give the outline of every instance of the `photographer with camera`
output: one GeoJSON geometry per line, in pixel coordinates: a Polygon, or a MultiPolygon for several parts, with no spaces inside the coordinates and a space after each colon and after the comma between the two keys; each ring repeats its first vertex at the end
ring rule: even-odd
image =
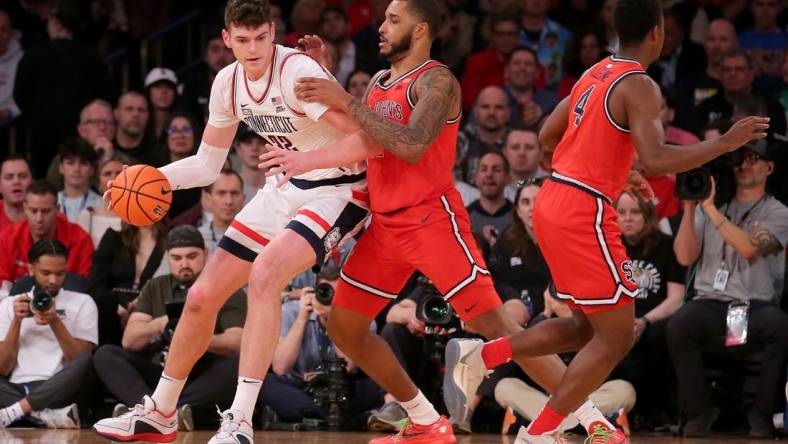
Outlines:
{"type": "Polygon", "coordinates": [[[62,289],[66,273],[68,251],[59,240],[42,240],[34,243],[28,254],[30,275],[35,279],[34,289],[27,293],[5,298],[0,304],[0,363],[0,406],[0,428],[4,428],[26,416],[33,422],[49,428],[79,428],[80,420],[76,403],[78,399],[87,399],[95,382],[89,353],[98,342],[97,309],[90,295],[62,289]]]}
{"type": "Polygon", "coordinates": [[[702,352],[750,354],[757,349],[762,359],[756,382],[757,392],[749,404],[747,416],[752,437],[771,437],[773,432],[771,416],[782,384],[788,340],[788,315],[780,309],[779,302],[784,280],[785,260],[785,247],[788,240],[788,208],[766,192],[766,180],[773,170],[773,150],[768,150],[765,140],[750,141],[734,154],[735,196],[719,208],[714,205],[715,183],[711,181],[708,194],[693,201],[683,200],[684,212],[673,247],[680,264],[688,266],[698,261],[694,285],[696,297],[678,310],[669,322],[667,331],[668,345],[678,378],[681,402],[688,419],[683,431],[685,436],[706,436],[719,412],[712,406],[704,381],[702,352]]]}
{"type": "MultiPolygon", "coordinates": [[[[203,270],[207,256],[203,237],[194,226],[182,225],[171,230],[167,238],[167,257],[171,273],[151,279],[143,288],[123,333],[122,348],[112,344],[103,345],[95,352],[94,365],[97,374],[112,395],[120,401],[113,412],[113,418],[123,414],[144,396],[145,402],[152,402],[148,397],[161,375],[170,341],[185,301],[188,289],[203,270]]],[[[246,295],[239,289],[220,310],[207,353],[200,358],[178,402],[179,430],[194,430],[192,407],[212,408],[214,404],[229,406],[235,384],[241,340],[246,311],[246,295]]]]}
{"type": "MultiPolygon", "coordinates": [[[[317,274],[317,284],[314,289],[304,288],[298,300],[292,300],[282,305],[282,316],[279,341],[273,355],[271,370],[266,376],[258,400],[272,408],[280,419],[286,422],[300,422],[306,418],[325,420],[329,429],[343,428],[348,423],[351,416],[379,406],[382,402],[381,390],[374,381],[358,370],[357,366],[333,344],[327,335],[326,329],[335,287],[340,275],[340,267],[330,262],[317,274]]],[[[372,322],[369,329],[375,332],[376,326],[372,322]]]]}

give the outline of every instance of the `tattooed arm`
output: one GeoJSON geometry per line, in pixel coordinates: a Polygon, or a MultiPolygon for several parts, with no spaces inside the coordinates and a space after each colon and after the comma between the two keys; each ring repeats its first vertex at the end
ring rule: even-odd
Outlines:
{"type": "Polygon", "coordinates": [[[355,97],[347,103],[347,110],[353,116],[360,126],[374,141],[399,158],[409,163],[415,163],[420,159],[435,140],[448,119],[452,117],[451,111],[459,112],[460,102],[460,90],[458,82],[448,69],[440,67],[427,70],[418,77],[414,86],[416,104],[407,127],[376,114],[364,103],[355,97]]]}
{"type": "Polygon", "coordinates": [[[756,227],[750,235],[749,240],[752,245],[757,249],[759,255],[764,256],[779,252],[783,248],[776,236],[763,227],[756,227]]]}
{"type": "Polygon", "coordinates": [[[749,233],[743,229],[735,225],[712,204],[705,202],[702,207],[708,218],[710,224],[714,227],[718,227],[717,230],[727,244],[734,248],[738,254],[748,260],[752,260],[760,256],[765,256],[780,251],[783,247],[775,235],[770,232],[763,226],[757,226],[749,233]]]}

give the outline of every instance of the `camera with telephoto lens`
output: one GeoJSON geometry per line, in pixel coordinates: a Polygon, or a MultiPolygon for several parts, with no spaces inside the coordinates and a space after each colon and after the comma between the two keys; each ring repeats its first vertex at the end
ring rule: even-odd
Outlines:
{"type": "Polygon", "coordinates": [[[459,319],[451,305],[447,302],[434,285],[425,276],[420,276],[417,280],[423,295],[417,304],[416,311],[416,318],[424,322],[427,327],[441,327],[447,329],[451,327],[460,327],[459,319]]]}
{"type": "Polygon", "coordinates": [[[342,430],[348,423],[349,416],[348,411],[350,395],[350,385],[346,369],[347,363],[343,358],[335,357],[325,361],[322,367],[322,372],[318,374],[308,382],[306,391],[311,394],[317,404],[327,412],[326,421],[327,429],[333,431],[342,430]]]}
{"type": "Polygon", "coordinates": [[[712,187],[711,179],[715,180],[715,204],[729,201],[735,193],[735,177],[732,166],[740,165],[744,159],[744,150],[738,150],[726,154],[706,163],[702,166],[676,175],[675,197],[684,200],[703,200],[709,197],[712,187]]]}
{"type": "Polygon", "coordinates": [[[33,294],[32,298],[30,302],[30,308],[31,312],[43,313],[47,311],[51,308],[53,301],[53,296],[45,289],[36,284],[33,289],[33,294]]]}
{"type": "Polygon", "coordinates": [[[334,295],[335,291],[332,285],[328,283],[324,282],[316,285],[314,292],[315,292],[315,299],[323,305],[331,305],[334,295]]]}

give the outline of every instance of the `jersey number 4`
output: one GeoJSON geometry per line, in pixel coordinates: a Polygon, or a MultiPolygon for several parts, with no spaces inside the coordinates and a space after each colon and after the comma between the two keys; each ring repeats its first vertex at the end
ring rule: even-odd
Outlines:
{"type": "Polygon", "coordinates": [[[591,85],[585,92],[583,92],[576,104],[573,111],[576,116],[574,121],[574,125],[577,126],[580,124],[586,108],[590,96],[595,89],[595,85],[591,85]]]}

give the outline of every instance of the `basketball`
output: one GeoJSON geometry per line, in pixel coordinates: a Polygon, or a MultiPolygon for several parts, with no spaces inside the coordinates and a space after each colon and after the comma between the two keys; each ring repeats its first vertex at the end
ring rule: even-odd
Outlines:
{"type": "Polygon", "coordinates": [[[124,222],[136,226],[147,226],[159,221],[165,216],[171,205],[172,195],[171,187],[165,176],[156,168],[146,165],[136,165],[125,169],[112,181],[111,194],[111,201],[114,205],[113,209],[124,222]]]}

